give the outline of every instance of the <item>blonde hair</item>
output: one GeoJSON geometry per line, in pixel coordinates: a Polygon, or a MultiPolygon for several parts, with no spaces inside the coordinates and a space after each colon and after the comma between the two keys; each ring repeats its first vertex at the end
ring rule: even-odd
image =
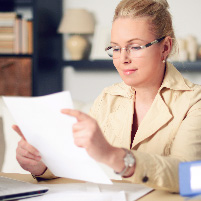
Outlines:
{"type": "Polygon", "coordinates": [[[170,36],[173,40],[173,48],[175,44],[175,36],[172,23],[172,17],[168,9],[169,9],[169,5],[167,1],[165,0],[122,0],[117,6],[115,10],[114,18],[113,19],[113,23],[116,19],[121,18],[128,17],[132,18],[147,17],[150,21],[150,25],[151,23],[150,29],[157,39],[158,38],[165,36],[170,36]]]}

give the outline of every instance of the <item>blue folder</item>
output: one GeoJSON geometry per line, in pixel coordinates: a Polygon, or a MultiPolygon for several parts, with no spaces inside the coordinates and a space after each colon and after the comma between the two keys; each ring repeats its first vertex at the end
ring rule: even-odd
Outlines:
{"type": "Polygon", "coordinates": [[[201,194],[201,161],[194,161],[192,162],[181,162],[179,165],[179,181],[180,191],[180,195],[185,196],[194,196],[200,194],[201,194]]]}

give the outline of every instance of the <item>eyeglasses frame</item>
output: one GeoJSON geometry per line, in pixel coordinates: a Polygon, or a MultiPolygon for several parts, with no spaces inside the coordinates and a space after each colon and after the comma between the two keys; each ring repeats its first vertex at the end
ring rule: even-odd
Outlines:
{"type": "MultiPolygon", "coordinates": [[[[162,37],[158,39],[155,39],[155,40],[151,42],[146,44],[146,45],[136,47],[132,47],[136,50],[139,50],[147,48],[153,45],[154,44],[158,43],[165,39],[165,36],[162,37]]],[[[123,49],[127,51],[128,49],[128,47],[123,47],[125,48],[120,48],[120,54],[122,49],[123,51],[123,49]]],[[[111,46],[107,47],[105,49],[106,53],[107,51],[108,50],[112,48],[112,46],[111,46]]],[[[111,57],[113,57],[113,55],[111,55],[107,54],[111,57]]]]}

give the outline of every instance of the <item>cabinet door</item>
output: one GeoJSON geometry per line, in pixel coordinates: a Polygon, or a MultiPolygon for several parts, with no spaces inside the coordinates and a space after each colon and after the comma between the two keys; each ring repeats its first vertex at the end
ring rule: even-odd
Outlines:
{"type": "Polygon", "coordinates": [[[0,95],[19,96],[31,96],[32,94],[32,62],[31,58],[0,58],[0,95]]]}

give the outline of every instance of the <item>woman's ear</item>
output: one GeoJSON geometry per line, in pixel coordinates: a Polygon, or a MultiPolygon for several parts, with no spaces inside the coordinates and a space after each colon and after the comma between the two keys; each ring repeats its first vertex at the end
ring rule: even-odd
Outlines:
{"type": "Polygon", "coordinates": [[[162,60],[166,60],[172,49],[172,38],[169,36],[167,36],[164,40],[162,46],[162,60]]]}

